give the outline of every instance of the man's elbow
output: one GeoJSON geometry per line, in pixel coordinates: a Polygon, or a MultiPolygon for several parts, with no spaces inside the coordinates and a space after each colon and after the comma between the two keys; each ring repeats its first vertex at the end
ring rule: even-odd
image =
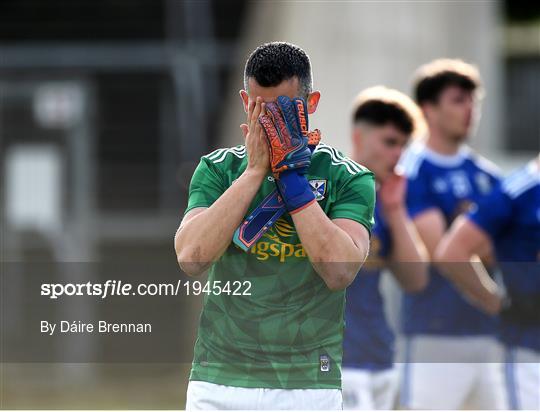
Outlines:
{"type": "Polygon", "coordinates": [[[197,277],[203,274],[207,269],[207,265],[202,264],[198,262],[190,262],[182,261],[178,260],[178,263],[181,270],[187,275],[191,277],[197,277]]]}
{"type": "Polygon", "coordinates": [[[183,248],[176,251],[177,262],[181,270],[187,275],[193,277],[199,276],[204,273],[207,269],[209,265],[204,262],[201,262],[198,254],[188,248],[183,248]]]}
{"type": "Polygon", "coordinates": [[[340,291],[345,289],[353,282],[358,272],[357,264],[354,268],[350,267],[336,268],[335,266],[331,273],[324,279],[327,287],[332,291],[340,291]]]}
{"type": "Polygon", "coordinates": [[[326,285],[330,291],[334,292],[343,290],[347,288],[352,282],[352,280],[348,274],[334,274],[334,275],[325,280],[326,285]]]}

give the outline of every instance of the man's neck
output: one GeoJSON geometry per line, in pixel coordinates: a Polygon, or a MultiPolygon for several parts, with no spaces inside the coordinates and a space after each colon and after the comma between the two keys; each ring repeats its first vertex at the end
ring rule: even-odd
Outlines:
{"type": "Polygon", "coordinates": [[[461,144],[445,136],[437,130],[430,128],[428,137],[426,141],[426,146],[433,151],[439,154],[444,155],[453,155],[457,153],[459,149],[461,144]]]}

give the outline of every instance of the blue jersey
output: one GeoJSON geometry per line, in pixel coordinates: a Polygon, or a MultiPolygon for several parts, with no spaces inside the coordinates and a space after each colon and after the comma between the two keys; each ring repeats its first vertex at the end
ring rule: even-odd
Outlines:
{"type": "MultiPolygon", "coordinates": [[[[540,171],[537,163],[533,161],[526,166],[513,173],[494,189],[488,198],[479,203],[477,207],[468,214],[468,218],[488,234],[493,241],[497,257],[502,274],[505,287],[510,296],[520,296],[540,293],[540,171]]],[[[526,327],[504,322],[501,325],[501,339],[508,344],[530,348],[540,352],[540,327],[526,327]]]]}
{"type": "Polygon", "coordinates": [[[384,260],[389,253],[391,246],[391,236],[381,213],[379,205],[377,202],[374,213],[375,224],[372,230],[370,251],[370,255],[353,282],[347,289],[346,294],[345,326],[344,341],[343,367],[361,368],[371,370],[380,370],[392,367],[394,351],[394,335],[387,322],[384,310],[383,300],[379,290],[381,272],[384,267],[384,260]]]}
{"type": "MultiPolygon", "coordinates": [[[[404,155],[401,163],[408,179],[407,205],[412,218],[429,209],[437,209],[443,214],[448,228],[457,216],[467,211],[472,205],[488,195],[499,180],[499,170],[493,165],[464,145],[455,155],[448,156],[435,153],[420,142],[412,144],[404,155]]],[[[495,319],[481,312],[466,301],[448,280],[441,276],[432,265],[429,270],[429,283],[424,291],[412,295],[406,294],[403,299],[402,317],[404,334],[422,334],[464,336],[494,334],[496,330],[495,319]]]]}

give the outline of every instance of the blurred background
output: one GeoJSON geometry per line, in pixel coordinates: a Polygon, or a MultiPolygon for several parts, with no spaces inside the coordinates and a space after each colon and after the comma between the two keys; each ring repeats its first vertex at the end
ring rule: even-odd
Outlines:
{"type": "MultiPolygon", "coordinates": [[[[154,262],[174,277],[177,272],[172,240],[186,204],[189,179],[201,155],[220,147],[244,143],[238,126],[245,119],[237,90],[242,89],[243,66],[250,52],[263,41],[288,40],[304,48],[312,60],[315,87],[323,94],[317,113],[310,118],[311,125],[322,129],[324,140],[345,152],[349,150],[349,111],[352,98],[363,88],[381,83],[410,93],[412,72],[421,64],[438,57],[460,57],[479,66],[486,91],[480,125],[470,144],[507,171],[534,156],[540,150],[540,3],[525,1],[342,1],[146,0],[1,0],[0,5],[0,270],[8,262],[154,262]]],[[[123,408],[183,409],[189,363],[148,363],[142,358],[140,364],[79,364],[13,363],[3,357],[0,366],[0,408],[123,408]]],[[[200,302],[187,301],[178,317],[188,318],[182,349],[190,359],[200,302]]],[[[24,278],[13,291],[0,290],[3,311],[21,312],[24,278]]],[[[0,344],[16,340],[18,335],[8,328],[3,314],[0,318],[0,344]]],[[[68,308],[82,313],[93,310],[92,306],[68,308]]],[[[19,322],[29,321],[28,314],[19,316],[19,322]]],[[[393,298],[389,310],[397,308],[393,298]]]]}

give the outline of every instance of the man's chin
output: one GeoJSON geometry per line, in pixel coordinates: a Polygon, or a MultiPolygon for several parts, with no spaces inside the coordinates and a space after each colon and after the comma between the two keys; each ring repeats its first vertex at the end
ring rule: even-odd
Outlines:
{"type": "Polygon", "coordinates": [[[456,143],[463,143],[468,140],[469,134],[468,130],[466,133],[461,133],[454,135],[454,138],[453,138],[456,143]]]}

